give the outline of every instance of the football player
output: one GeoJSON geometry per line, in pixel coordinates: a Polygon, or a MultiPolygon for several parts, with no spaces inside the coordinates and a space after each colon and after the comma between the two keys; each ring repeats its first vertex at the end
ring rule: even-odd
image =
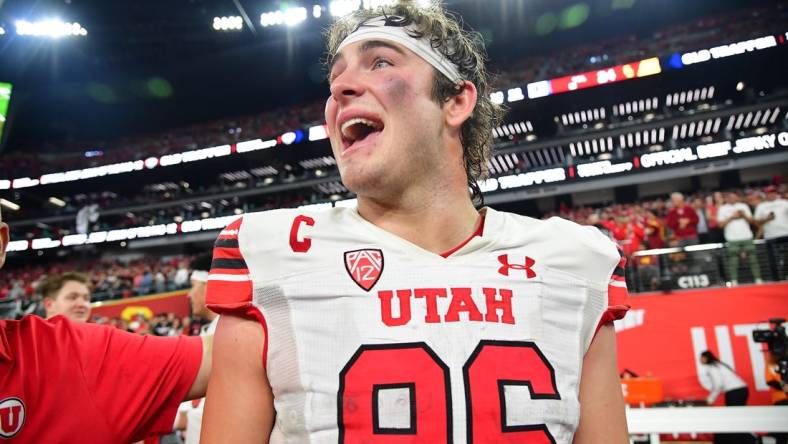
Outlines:
{"type": "Polygon", "coordinates": [[[207,294],[208,307],[222,314],[215,337],[214,361],[202,431],[203,443],[327,443],[396,442],[627,443],[628,438],[615,358],[615,337],[611,322],[626,313],[623,262],[616,246],[596,229],[556,218],[544,221],[474,206],[492,147],[491,131],[502,113],[490,100],[482,43],[438,7],[418,8],[410,2],[373,11],[359,11],[333,25],[328,35],[329,93],[325,110],[331,145],[344,184],[358,196],[357,207],[316,212],[289,209],[247,214],[230,224],[217,238],[207,294]]]}

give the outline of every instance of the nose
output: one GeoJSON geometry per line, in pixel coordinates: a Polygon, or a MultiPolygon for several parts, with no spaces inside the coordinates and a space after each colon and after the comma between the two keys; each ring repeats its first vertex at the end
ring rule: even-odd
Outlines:
{"type": "Polygon", "coordinates": [[[343,103],[352,98],[360,96],[364,90],[363,86],[359,79],[358,75],[354,75],[354,71],[351,67],[347,67],[343,72],[332,80],[330,87],[330,92],[335,101],[339,103],[343,103]]]}

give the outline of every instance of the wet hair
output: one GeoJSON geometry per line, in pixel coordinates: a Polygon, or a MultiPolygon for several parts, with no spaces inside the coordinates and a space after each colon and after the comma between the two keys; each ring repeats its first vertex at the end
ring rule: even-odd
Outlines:
{"type": "MultiPolygon", "coordinates": [[[[461,126],[460,137],[463,149],[463,163],[472,200],[480,206],[484,202],[478,182],[488,177],[488,163],[492,155],[493,147],[492,130],[500,124],[505,110],[490,99],[491,88],[485,65],[486,52],[481,34],[463,29],[463,21],[437,5],[419,7],[411,1],[400,1],[397,5],[383,7],[373,10],[359,10],[335,22],[327,31],[327,55],[325,59],[326,68],[332,65],[338,48],[342,41],[370,19],[382,16],[386,17],[386,26],[413,26],[414,31],[408,31],[412,38],[427,38],[433,47],[455,65],[463,79],[472,82],[477,90],[477,102],[472,114],[461,126]]],[[[432,98],[441,105],[464,90],[463,85],[454,83],[434,68],[433,73],[432,98]]]]}

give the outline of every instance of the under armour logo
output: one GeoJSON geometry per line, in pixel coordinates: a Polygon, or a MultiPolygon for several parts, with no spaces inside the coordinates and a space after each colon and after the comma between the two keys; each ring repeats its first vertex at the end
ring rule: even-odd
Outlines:
{"type": "Polygon", "coordinates": [[[498,270],[499,273],[505,276],[509,276],[509,269],[520,270],[525,270],[526,278],[529,279],[536,277],[536,273],[530,268],[535,264],[535,260],[529,257],[525,256],[525,264],[509,264],[508,254],[503,254],[497,257],[502,266],[498,270]]]}

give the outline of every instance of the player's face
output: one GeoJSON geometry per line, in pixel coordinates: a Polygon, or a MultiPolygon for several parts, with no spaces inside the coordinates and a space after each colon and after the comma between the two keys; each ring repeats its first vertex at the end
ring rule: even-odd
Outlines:
{"type": "Polygon", "coordinates": [[[191,304],[192,312],[193,315],[204,316],[207,310],[205,298],[207,286],[206,282],[192,280],[191,282],[192,286],[188,293],[191,304]]]}
{"type": "Polygon", "coordinates": [[[63,315],[75,322],[87,322],[90,315],[90,292],[87,286],[81,282],[73,281],[67,281],[61,288],[54,298],[45,298],[45,306],[48,318],[57,315],[63,315]]]}
{"type": "Polygon", "coordinates": [[[409,50],[394,43],[369,40],[348,45],[338,54],[330,72],[330,92],[325,111],[332,149],[345,185],[360,196],[382,196],[386,193],[398,193],[410,186],[418,186],[420,178],[433,174],[441,157],[440,141],[443,128],[442,108],[431,97],[433,78],[433,67],[409,50]]]}

